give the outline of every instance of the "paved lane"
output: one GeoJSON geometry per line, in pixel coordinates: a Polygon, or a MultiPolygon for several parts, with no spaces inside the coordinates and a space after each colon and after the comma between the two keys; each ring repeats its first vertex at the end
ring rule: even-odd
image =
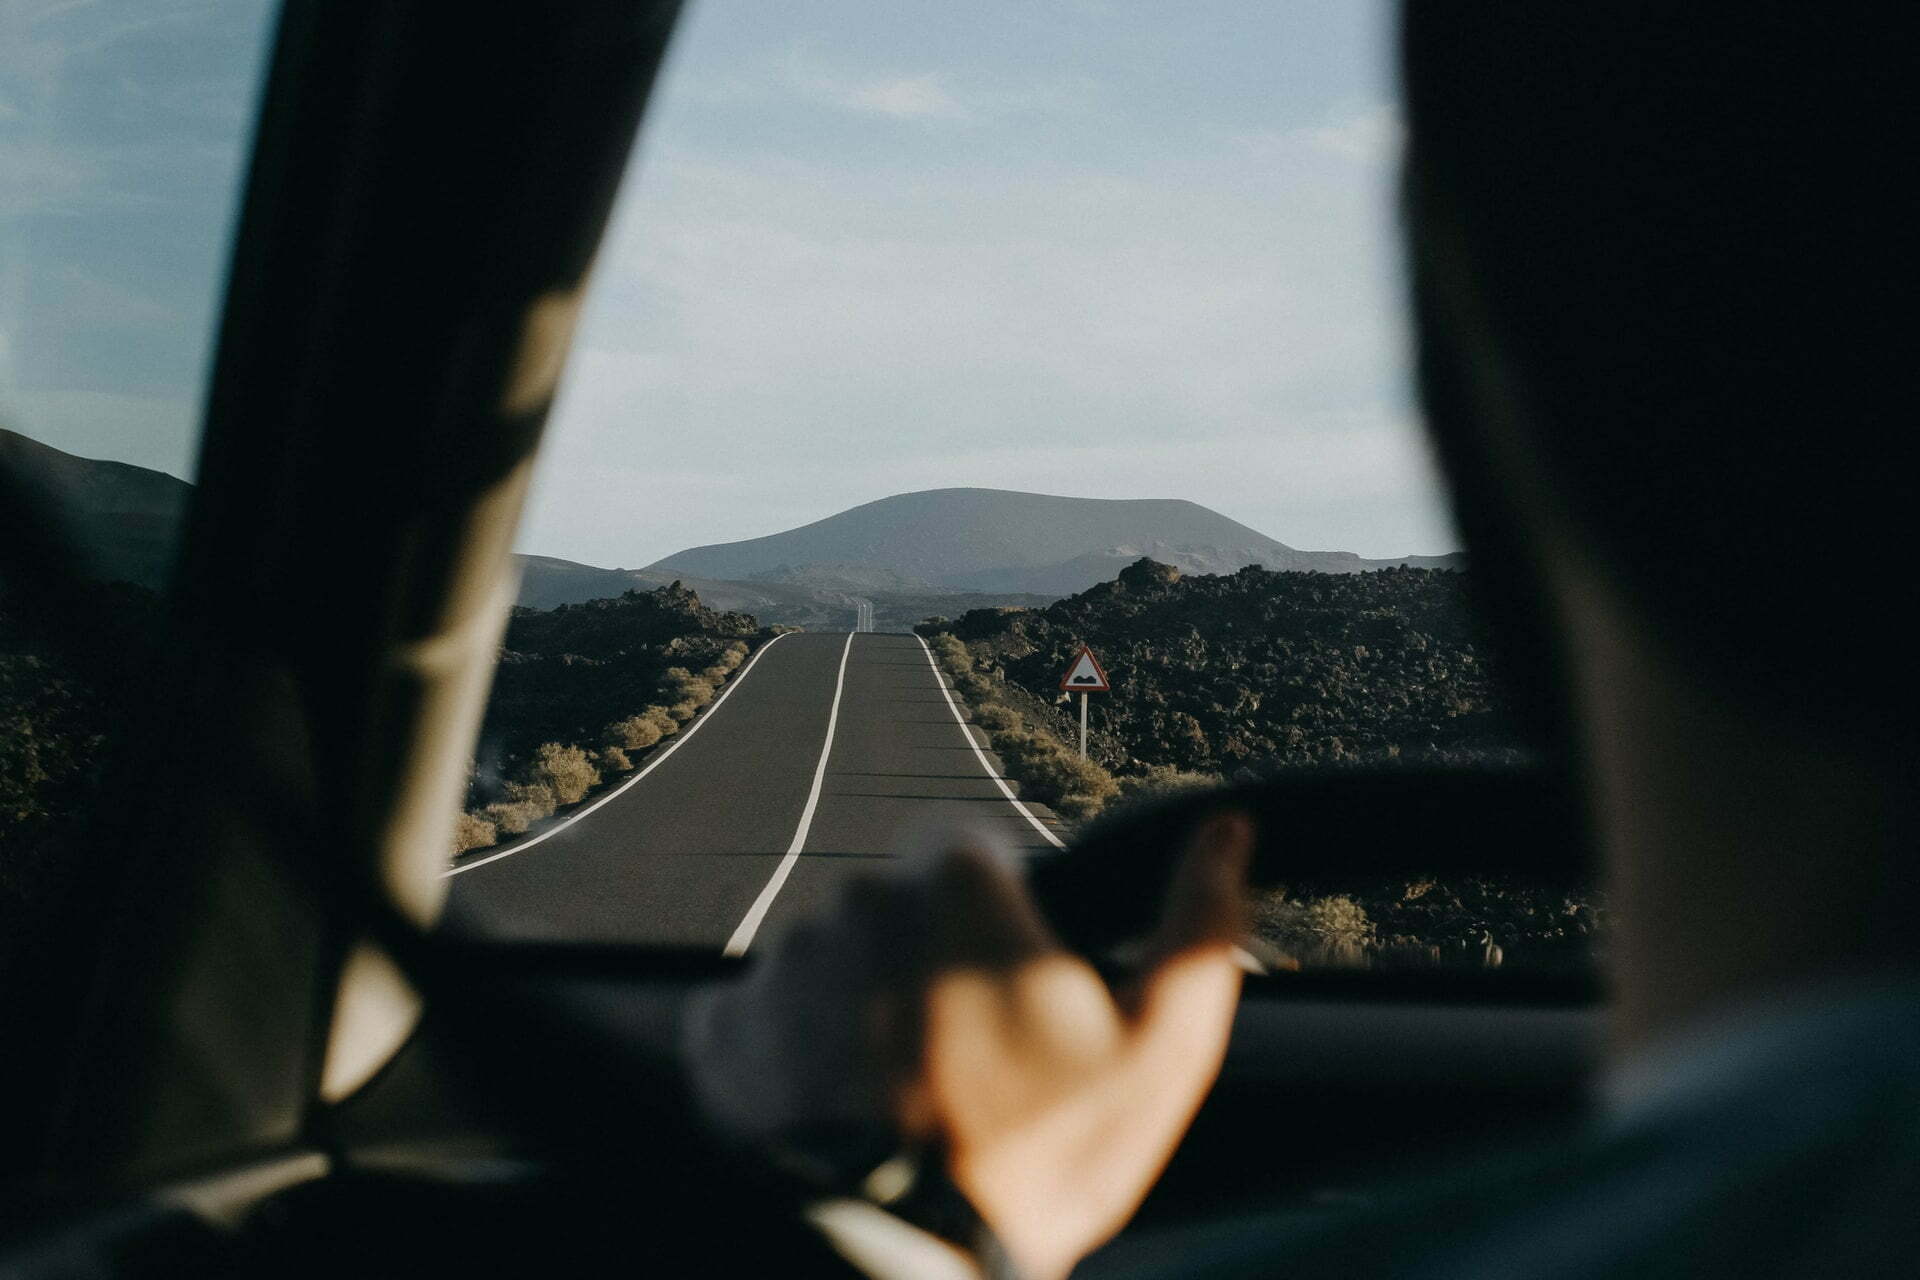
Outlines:
{"type": "Polygon", "coordinates": [[[769,915],[768,930],[822,902],[840,879],[894,856],[916,833],[936,826],[992,829],[1016,847],[1036,851],[1050,846],[998,789],[964,735],[979,732],[957,724],[924,648],[915,636],[874,633],[857,636],[851,653],[839,728],[822,795],[802,858],[769,915]]]}
{"type": "Polygon", "coordinates": [[[764,648],[672,755],[623,792],[542,842],[455,874],[448,916],[453,926],[501,937],[636,942],[720,948],[734,938],[762,898],[766,930],[821,901],[840,878],[893,856],[914,830],[933,824],[990,826],[1023,848],[1045,848],[1048,842],[1005,797],[955,719],[922,644],[912,635],[855,634],[839,633],[790,634],[764,648]],[[795,840],[815,782],[843,656],[847,664],[833,737],[805,841],[775,894],[767,892],[795,840]]]}
{"type": "Polygon", "coordinates": [[[536,846],[454,876],[449,925],[516,939],[618,941],[721,947],[786,853],[808,793],[825,731],[846,634],[790,634],[771,643],[723,702],[709,709],[696,733],[649,775],[610,802],[536,846]]]}

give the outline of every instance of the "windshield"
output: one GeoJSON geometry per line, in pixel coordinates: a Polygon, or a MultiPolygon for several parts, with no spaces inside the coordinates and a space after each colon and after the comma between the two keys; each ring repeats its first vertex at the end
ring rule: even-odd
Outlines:
{"type": "MultiPolygon", "coordinates": [[[[1031,857],[1071,843],[1089,821],[1173,793],[1319,768],[1509,766],[1525,759],[1465,592],[1464,565],[1412,407],[1394,204],[1400,136],[1385,4],[1223,5],[1104,14],[1082,7],[849,4],[784,8],[711,1],[689,11],[603,252],[520,540],[522,579],[456,843],[452,912],[461,925],[504,937],[667,943],[739,953],[939,828],[965,827],[1031,857]]],[[[1335,867],[1262,898],[1250,946],[1276,965],[1561,962],[1593,932],[1595,903],[1559,890],[1419,875],[1345,884],[1335,867]]]]}
{"type": "MultiPolygon", "coordinates": [[[[79,580],[60,586],[95,595],[88,608],[124,633],[126,666],[140,644],[151,647],[191,490],[201,407],[273,9],[265,0],[139,3],[21,3],[0,7],[0,459],[10,500],[33,506],[32,516],[63,528],[76,558],[57,570],[79,580]]],[[[134,713],[122,697],[71,661],[70,637],[37,623],[32,594],[10,575],[0,583],[0,969],[34,953],[58,916],[47,909],[85,868],[66,846],[75,823],[98,803],[96,788],[134,713]]]]}

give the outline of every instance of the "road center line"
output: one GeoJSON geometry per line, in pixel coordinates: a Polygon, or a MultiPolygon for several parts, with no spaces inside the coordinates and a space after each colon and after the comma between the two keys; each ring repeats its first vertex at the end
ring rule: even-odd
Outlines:
{"type": "Polygon", "coordinates": [[[624,783],[582,810],[538,835],[506,849],[453,867],[443,873],[443,878],[463,873],[524,851],[539,844],[582,819],[619,796],[650,774],[702,728],[751,671],[763,655],[789,633],[782,633],[763,645],[743,668],[729,681],[720,694],[704,712],[673,738],[669,745],[624,783]]]}
{"type": "Polygon", "coordinates": [[[744,955],[778,894],[789,876],[804,846],[817,808],[836,731],[838,712],[843,694],[847,664],[855,633],[849,631],[840,662],[825,737],[815,769],[810,791],[793,838],[782,860],[723,949],[723,954],[732,958],[744,955]]]}
{"type": "Polygon", "coordinates": [[[919,641],[950,711],[985,773],[991,778],[1008,801],[1041,835],[1057,848],[1065,848],[1065,843],[1020,801],[1004,779],[994,769],[974,737],[973,732],[961,713],[945,681],[925,639],[916,634],[915,638],[919,641]]]}

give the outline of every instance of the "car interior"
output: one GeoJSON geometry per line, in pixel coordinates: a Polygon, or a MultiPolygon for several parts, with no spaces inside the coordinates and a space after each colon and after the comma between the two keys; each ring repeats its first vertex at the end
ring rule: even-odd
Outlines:
{"type": "MultiPolygon", "coordinates": [[[[681,949],[496,941],[437,933],[447,845],[513,591],[508,554],[588,276],[678,13],[667,0],[561,0],[537,6],[344,5],[288,0],[278,18],[220,322],[197,493],[161,636],[133,636],[97,603],[66,592],[59,515],[0,473],[0,572],[33,621],[105,682],[139,670],[160,753],[128,763],[117,804],[88,829],[88,890],[62,908],[86,960],[35,977],[9,1039],[0,1271],[19,1277],[580,1270],[612,1255],[659,1274],[855,1274],[802,1214],[826,1189],[719,1140],[697,1119],[674,1045],[686,995],[755,961],[681,949]]],[[[1254,1204],[1326,1205],[1384,1177],[1577,1124],[1585,1114],[1603,994],[1592,972],[1511,969],[1262,972],[1249,978],[1222,1079],[1131,1230],[1151,1231],[1254,1204]]],[[[1262,835],[1254,881],[1411,873],[1591,876],[1585,820],[1550,752],[1508,769],[1313,773],[1235,785],[1262,835]]],[[[1066,941],[1116,974],[1155,914],[1182,829],[1223,798],[1209,792],[1117,814],[1030,868],[1045,913],[1066,941]]]]}

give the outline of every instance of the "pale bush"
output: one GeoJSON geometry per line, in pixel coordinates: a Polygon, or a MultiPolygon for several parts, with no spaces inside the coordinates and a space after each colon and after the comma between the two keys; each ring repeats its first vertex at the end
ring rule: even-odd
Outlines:
{"type": "Polygon", "coordinates": [[[972,664],[971,657],[963,642],[950,633],[943,632],[931,638],[929,644],[938,659],[951,670],[958,671],[970,669],[972,664]]]}
{"type": "Polygon", "coordinates": [[[662,730],[656,719],[643,714],[629,717],[609,725],[604,733],[610,749],[628,751],[645,749],[657,743],[663,735],[662,730]]]}
{"type": "Polygon", "coordinates": [[[532,823],[553,815],[557,807],[557,798],[552,787],[544,783],[509,782],[504,789],[504,798],[485,807],[481,816],[495,824],[501,833],[520,834],[528,830],[532,823]]]}
{"type": "Polygon", "coordinates": [[[1037,735],[1023,727],[1018,726],[991,733],[990,746],[1011,769],[1017,762],[1021,763],[1044,750],[1037,735]]]}
{"type": "Polygon", "coordinates": [[[483,819],[496,827],[499,833],[518,835],[527,831],[533,823],[548,814],[540,812],[538,806],[525,801],[499,801],[486,806],[482,813],[483,819]]]}
{"type": "Polygon", "coordinates": [[[1181,770],[1171,766],[1153,766],[1142,773],[1116,778],[1119,793],[1108,807],[1107,813],[1149,806],[1162,799],[1189,792],[1214,790],[1225,784],[1219,775],[1205,772],[1181,770]]]}
{"type": "Polygon", "coordinates": [[[543,782],[509,782],[503,790],[506,802],[529,805],[536,818],[544,818],[552,815],[558,807],[558,799],[552,787],[543,782]]]}
{"type": "Polygon", "coordinates": [[[1082,798],[1075,803],[1083,806],[1091,804],[1094,812],[1118,793],[1118,786],[1111,774],[1096,762],[1081,759],[1076,752],[1063,748],[1056,740],[1046,739],[1049,749],[1042,748],[1028,755],[1021,781],[1033,784],[1042,791],[1043,797],[1062,798],[1072,795],[1082,798]]]}
{"type": "Polygon", "coordinates": [[[986,730],[1002,732],[1019,728],[1021,719],[1017,712],[1004,704],[993,702],[985,702],[973,707],[973,721],[986,730]]]}
{"type": "Polygon", "coordinates": [[[1346,894],[1289,900],[1282,889],[1263,895],[1255,904],[1254,925],[1257,934],[1308,967],[1358,967],[1366,965],[1378,942],[1377,929],[1360,903],[1346,894]]]}
{"type": "Polygon", "coordinates": [[[628,750],[642,749],[678,732],[681,725],[668,708],[657,705],[650,705],[637,715],[619,723],[618,727],[625,736],[614,743],[628,750]]]}
{"type": "Polygon", "coordinates": [[[715,690],[712,682],[681,667],[667,668],[660,685],[669,703],[677,716],[680,707],[689,704],[696,708],[705,705],[712,700],[715,690]]]}
{"type": "Polygon", "coordinates": [[[604,772],[629,772],[634,766],[626,751],[618,746],[607,746],[592,754],[592,760],[596,768],[604,772]]]}
{"type": "Polygon", "coordinates": [[[1198,771],[1182,770],[1172,766],[1158,765],[1151,767],[1142,773],[1119,778],[1118,783],[1121,796],[1127,800],[1148,799],[1194,791],[1216,789],[1224,783],[1220,775],[1198,771]]]}
{"type": "Polygon", "coordinates": [[[954,679],[955,687],[969,703],[976,704],[991,701],[997,692],[994,682],[989,678],[970,671],[964,671],[957,674],[954,679]]]}
{"type": "Polygon", "coordinates": [[[1000,755],[1009,775],[1021,782],[1023,793],[1056,808],[1061,814],[1078,820],[1096,815],[1112,797],[1118,794],[1118,786],[1111,774],[1096,762],[1084,760],[1049,734],[1016,727],[992,733],[992,748],[1000,755]]]}
{"type": "Polygon", "coordinates": [[[972,708],[974,722],[988,732],[992,749],[1000,756],[1008,775],[1021,783],[1022,794],[1051,806],[1063,817],[1077,821],[1095,816],[1120,789],[1110,772],[1092,760],[1084,760],[1050,733],[1028,727],[1018,710],[997,700],[997,681],[976,671],[970,652],[958,638],[943,632],[928,641],[939,662],[949,671],[954,685],[972,708]]]}
{"type": "Polygon", "coordinates": [[[722,684],[729,675],[739,667],[749,653],[748,647],[744,643],[736,641],[727,646],[717,661],[701,673],[701,678],[715,686],[722,684]]]}
{"type": "Polygon", "coordinates": [[[497,843],[499,833],[495,824],[482,816],[463,812],[457,815],[454,832],[453,851],[456,855],[472,849],[486,847],[497,843]]]}
{"type": "Polygon", "coordinates": [[[530,770],[530,780],[550,787],[557,804],[575,804],[602,780],[583,748],[548,742],[537,747],[534,762],[530,770]]]}
{"type": "Polygon", "coordinates": [[[1098,815],[1104,809],[1106,802],[1104,798],[1084,793],[1067,793],[1053,800],[1051,807],[1060,815],[1074,821],[1083,821],[1098,815]]]}

